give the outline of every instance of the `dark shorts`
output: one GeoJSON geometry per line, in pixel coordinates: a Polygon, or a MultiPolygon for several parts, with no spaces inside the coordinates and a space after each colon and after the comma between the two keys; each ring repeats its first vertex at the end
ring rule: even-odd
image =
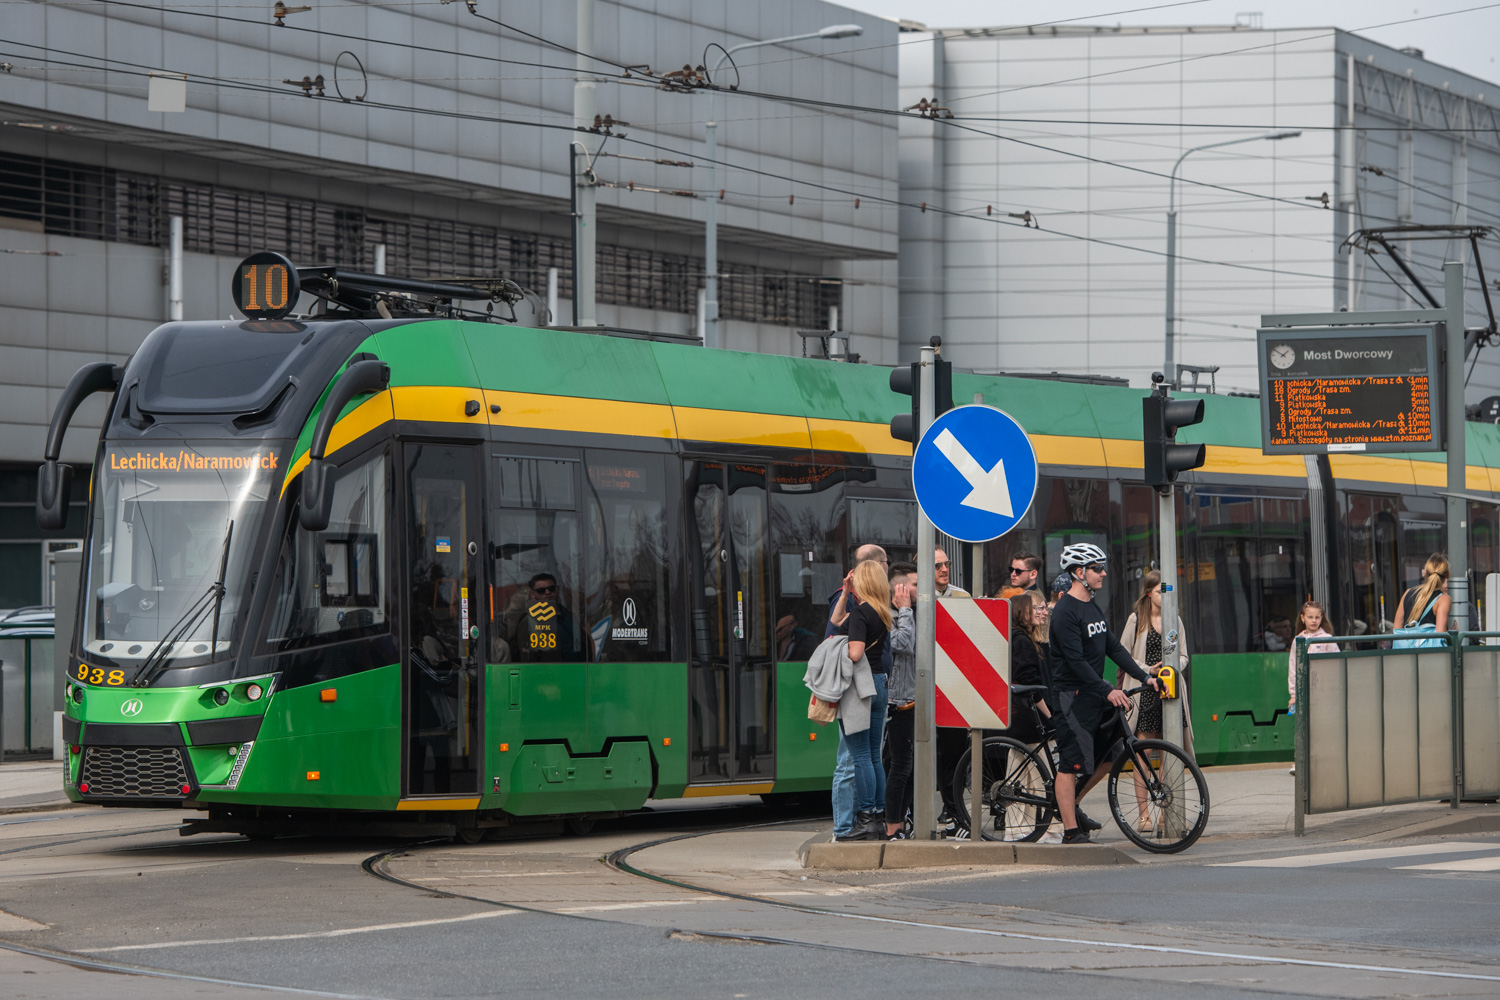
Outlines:
{"type": "Polygon", "coordinates": [[[1110,753],[1117,739],[1114,729],[1113,710],[1105,699],[1092,692],[1064,691],[1058,693],[1058,709],[1054,719],[1059,755],[1059,772],[1085,778],[1114,757],[1102,758],[1110,753]]]}

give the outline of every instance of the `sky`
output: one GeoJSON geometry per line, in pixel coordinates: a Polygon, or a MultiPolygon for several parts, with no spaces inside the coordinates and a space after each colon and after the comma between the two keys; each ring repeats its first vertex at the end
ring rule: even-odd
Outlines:
{"type": "Polygon", "coordinates": [[[1489,81],[1500,82],[1500,63],[1496,63],[1500,25],[1500,4],[1478,0],[1451,0],[1437,5],[1406,0],[1190,0],[1172,3],[1155,0],[1036,0],[1029,2],[1001,2],[982,0],[835,0],[843,5],[883,17],[917,20],[931,27],[972,27],[1053,23],[1151,25],[1232,24],[1249,12],[1259,13],[1264,28],[1337,27],[1397,48],[1413,46],[1423,50],[1426,59],[1489,81]]]}

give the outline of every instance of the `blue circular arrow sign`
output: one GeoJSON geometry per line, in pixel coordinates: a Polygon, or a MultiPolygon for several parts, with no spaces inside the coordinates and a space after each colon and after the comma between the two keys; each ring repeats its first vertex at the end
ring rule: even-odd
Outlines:
{"type": "Polygon", "coordinates": [[[1017,421],[1000,409],[983,405],[970,405],[954,408],[936,419],[921,437],[913,458],[913,483],[920,507],[938,530],[960,541],[985,542],[1005,534],[1025,516],[1033,501],[1038,478],[1038,460],[1029,438],[1017,421]]]}

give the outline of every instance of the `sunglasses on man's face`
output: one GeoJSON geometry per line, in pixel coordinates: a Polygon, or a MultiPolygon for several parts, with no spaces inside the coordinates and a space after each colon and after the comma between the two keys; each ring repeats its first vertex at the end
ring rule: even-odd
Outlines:
{"type": "Polygon", "coordinates": [[[1027,568],[1023,566],[1024,567],[1010,567],[1010,575],[1019,575],[1027,572],[1027,568]]]}
{"type": "Polygon", "coordinates": [[[1085,567],[1088,571],[1100,574],[1103,574],[1106,570],[1106,566],[1099,564],[1092,564],[1085,567]]]}
{"type": "Polygon", "coordinates": [[[935,568],[939,569],[948,567],[951,563],[947,560],[935,562],[935,568]]]}
{"type": "Polygon", "coordinates": [[[548,585],[544,586],[537,586],[532,588],[535,593],[543,595],[555,593],[558,588],[556,585],[548,585]]]}

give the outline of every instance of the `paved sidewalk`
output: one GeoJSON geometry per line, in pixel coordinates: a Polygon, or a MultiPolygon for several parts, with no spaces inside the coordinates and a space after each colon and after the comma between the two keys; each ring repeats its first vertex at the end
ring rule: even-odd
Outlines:
{"type": "Polygon", "coordinates": [[[50,760],[12,762],[0,764],[0,814],[47,810],[71,806],[63,791],[62,763],[50,760]]]}

